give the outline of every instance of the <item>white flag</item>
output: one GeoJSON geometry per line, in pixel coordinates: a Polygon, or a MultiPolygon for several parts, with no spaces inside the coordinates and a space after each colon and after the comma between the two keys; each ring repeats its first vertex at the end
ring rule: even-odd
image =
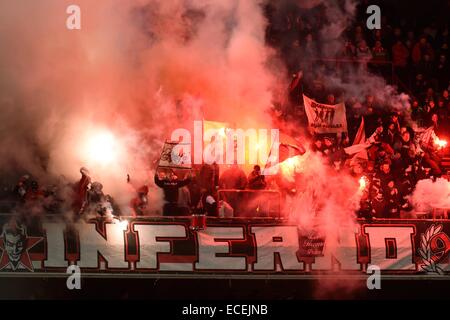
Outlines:
{"type": "Polygon", "coordinates": [[[303,95],[304,104],[310,128],[317,133],[332,133],[347,132],[346,110],[343,102],[335,105],[331,105],[323,104],[317,102],[303,95]]]}

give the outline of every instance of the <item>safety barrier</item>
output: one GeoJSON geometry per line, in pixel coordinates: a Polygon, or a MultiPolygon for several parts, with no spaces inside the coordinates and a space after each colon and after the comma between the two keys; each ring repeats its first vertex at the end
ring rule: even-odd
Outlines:
{"type": "Polygon", "coordinates": [[[220,204],[222,200],[232,207],[234,212],[233,217],[264,217],[281,218],[281,193],[276,190],[248,190],[226,189],[220,189],[218,192],[218,199],[220,204]]]}

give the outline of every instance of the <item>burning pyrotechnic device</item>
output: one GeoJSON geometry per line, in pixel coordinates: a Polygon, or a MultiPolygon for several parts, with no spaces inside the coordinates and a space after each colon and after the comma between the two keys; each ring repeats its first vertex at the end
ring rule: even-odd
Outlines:
{"type": "Polygon", "coordinates": [[[296,157],[292,157],[287,159],[282,163],[282,165],[292,169],[296,167],[295,166],[297,162],[295,158],[296,157]]]}
{"type": "Polygon", "coordinates": [[[437,147],[438,149],[442,149],[446,147],[447,145],[447,141],[439,139],[440,138],[436,136],[434,139],[434,143],[437,147]]]}
{"type": "Polygon", "coordinates": [[[365,190],[368,184],[368,180],[366,176],[362,176],[359,180],[359,189],[361,190],[365,190]]]}
{"type": "Polygon", "coordinates": [[[124,229],[127,229],[128,225],[128,220],[123,220],[119,222],[120,226],[124,229]]]}
{"type": "Polygon", "coordinates": [[[117,159],[117,149],[118,145],[115,136],[110,132],[105,130],[97,132],[92,135],[87,142],[86,146],[86,150],[87,154],[89,160],[101,164],[109,164],[113,162],[117,159]]]}
{"type": "Polygon", "coordinates": [[[218,134],[219,132],[220,137],[225,138],[226,138],[226,133],[225,128],[220,128],[218,134]]]}
{"type": "Polygon", "coordinates": [[[299,164],[299,158],[298,156],[294,156],[294,157],[287,158],[287,159],[280,163],[281,170],[284,176],[292,178],[294,175],[296,171],[296,169],[299,164]]]}
{"type": "Polygon", "coordinates": [[[120,225],[120,227],[124,230],[126,230],[128,226],[128,220],[125,219],[123,220],[117,217],[114,217],[113,219],[114,224],[116,224],[120,225]]]}

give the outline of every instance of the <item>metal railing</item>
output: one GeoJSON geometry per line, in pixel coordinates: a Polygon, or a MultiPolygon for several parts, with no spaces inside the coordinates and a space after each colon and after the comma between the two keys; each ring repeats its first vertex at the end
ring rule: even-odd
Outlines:
{"type": "Polygon", "coordinates": [[[252,190],[222,189],[218,189],[218,201],[224,201],[234,209],[234,217],[264,217],[281,218],[281,193],[276,190],[252,190]]]}
{"type": "MultiPolygon", "coordinates": [[[[228,203],[230,195],[236,195],[238,203],[237,208],[232,208],[236,211],[232,217],[219,217],[207,216],[208,219],[220,221],[231,221],[235,220],[240,221],[253,221],[257,220],[262,222],[272,220],[273,218],[282,219],[286,218],[281,213],[281,192],[274,190],[248,190],[222,189],[218,191],[218,200],[224,200],[228,203]],[[251,201],[252,194],[257,200],[253,205],[251,201]],[[241,203],[250,204],[247,208],[238,205],[241,203]],[[262,199],[257,199],[259,195],[262,199]],[[242,211],[238,210],[245,209],[242,211]]],[[[450,207],[436,206],[427,211],[412,211],[411,217],[391,218],[377,218],[376,221],[391,220],[395,221],[399,220],[408,221],[443,221],[450,220],[450,207]]],[[[190,219],[190,216],[162,216],[157,213],[152,215],[139,216],[121,215],[120,219],[145,220],[160,221],[158,220],[171,221],[176,221],[182,219],[190,219]]],[[[13,201],[0,201],[0,217],[11,217],[17,215],[11,211],[17,203],[13,201]],[[7,205],[11,210],[6,209],[7,205]]],[[[45,213],[37,216],[53,219],[64,219],[65,215],[63,212],[49,214],[45,213]]],[[[358,221],[369,221],[359,217],[358,221]]]]}

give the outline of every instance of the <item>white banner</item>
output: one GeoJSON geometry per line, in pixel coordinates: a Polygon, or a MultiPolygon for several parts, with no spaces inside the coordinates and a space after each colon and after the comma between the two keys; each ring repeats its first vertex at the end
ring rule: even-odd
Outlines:
{"type": "Polygon", "coordinates": [[[321,104],[303,95],[305,109],[307,116],[310,128],[316,133],[333,133],[346,132],[347,130],[346,111],[344,102],[334,105],[321,104]]]}
{"type": "Polygon", "coordinates": [[[191,169],[191,143],[171,142],[165,142],[160,158],[158,167],[161,167],[183,169],[191,169]]]}
{"type": "Polygon", "coordinates": [[[369,222],[360,219],[357,224],[339,225],[334,235],[328,235],[319,223],[313,228],[301,229],[297,226],[279,219],[267,222],[256,219],[241,220],[206,218],[206,227],[202,230],[193,230],[191,217],[143,217],[109,221],[98,219],[66,225],[64,221],[55,221],[55,217],[37,224],[28,225],[12,220],[10,216],[1,216],[0,221],[0,276],[15,273],[34,273],[38,276],[46,276],[51,273],[67,277],[67,268],[71,265],[77,265],[83,273],[108,273],[123,277],[138,273],[142,276],[151,273],[163,276],[165,272],[177,271],[177,275],[210,272],[211,277],[221,274],[239,273],[243,275],[260,274],[314,274],[319,276],[325,272],[342,274],[350,272],[364,274],[370,265],[377,265],[384,274],[450,277],[450,264],[448,254],[450,250],[450,221],[442,220],[438,223],[427,220],[380,220],[369,222]]]}

